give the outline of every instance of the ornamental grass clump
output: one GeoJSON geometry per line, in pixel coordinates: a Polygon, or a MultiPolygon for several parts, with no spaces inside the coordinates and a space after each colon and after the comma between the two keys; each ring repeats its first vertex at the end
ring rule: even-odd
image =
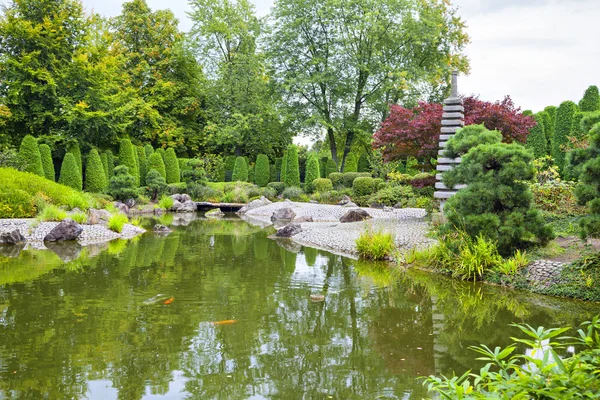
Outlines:
{"type": "Polygon", "coordinates": [[[158,207],[162,209],[168,210],[172,208],[174,204],[174,200],[171,196],[163,195],[160,199],[158,203],[158,207]]]}
{"type": "Polygon", "coordinates": [[[111,216],[108,221],[108,228],[113,231],[119,233],[121,233],[125,224],[129,222],[128,218],[125,214],[121,213],[116,213],[111,216]]]}
{"type": "Polygon", "coordinates": [[[360,258],[372,260],[381,260],[388,259],[391,255],[395,248],[393,235],[391,233],[380,230],[374,231],[372,229],[368,229],[361,233],[361,234],[356,241],[357,251],[360,258]]]}
{"type": "Polygon", "coordinates": [[[59,207],[49,204],[44,206],[38,214],[36,218],[38,221],[47,222],[59,222],[66,218],[67,218],[67,212],[59,207]]]}

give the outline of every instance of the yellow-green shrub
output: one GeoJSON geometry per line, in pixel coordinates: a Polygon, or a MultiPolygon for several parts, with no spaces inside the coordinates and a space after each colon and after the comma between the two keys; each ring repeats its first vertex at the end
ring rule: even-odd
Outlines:
{"type": "Polygon", "coordinates": [[[108,228],[113,231],[119,233],[121,233],[124,225],[129,222],[128,221],[128,217],[124,214],[120,213],[116,213],[111,216],[108,221],[108,228]]]}
{"type": "Polygon", "coordinates": [[[66,218],[67,218],[67,212],[64,210],[57,207],[53,205],[47,205],[42,208],[42,210],[38,213],[37,218],[39,221],[50,222],[59,222],[66,218]]]}
{"type": "Polygon", "coordinates": [[[361,234],[356,241],[357,250],[360,258],[363,258],[373,260],[382,260],[388,258],[394,250],[394,239],[391,233],[381,231],[373,231],[369,229],[361,233],[361,234]]]}
{"type": "Polygon", "coordinates": [[[333,190],[333,185],[331,180],[326,178],[320,178],[313,180],[312,184],[315,190],[315,191],[320,193],[333,190]]]}

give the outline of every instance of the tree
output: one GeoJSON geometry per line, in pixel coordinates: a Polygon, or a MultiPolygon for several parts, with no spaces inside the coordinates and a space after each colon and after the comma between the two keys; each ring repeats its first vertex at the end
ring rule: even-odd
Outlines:
{"type": "Polygon", "coordinates": [[[332,158],[343,171],[346,158],[356,141],[368,141],[373,127],[387,112],[387,104],[402,101],[414,101],[419,89],[433,90],[437,87],[445,87],[451,70],[468,71],[468,61],[461,53],[468,40],[463,23],[448,2],[428,2],[409,0],[400,3],[395,0],[358,0],[350,2],[340,2],[333,0],[278,0],[272,11],[273,28],[268,41],[268,51],[275,70],[275,77],[281,88],[297,124],[320,135],[321,129],[325,130],[332,158]]]}
{"type": "Polygon", "coordinates": [[[567,146],[569,137],[572,133],[573,119],[577,110],[577,105],[571,101],[564,101],[559,107],[557,111],[555,131],[552,143],[552,156],[562,175],[564,171],[565,163],[565,155],[566,151],[565,146],[567,146]]]}
{"type": "Polygon", "coordinates": [[[320,178],[320,168],[318,156],[315,152],[310,152],[308,155],[305,177],[305,187],[307,192],[311,192],[314,190],[313,181],[320,178]]]}
{"type": "Polygon", "coordinates": [[[262,187],[266,187],[270,180],[270,174],[269,161],[268,157],[264,154],[260,154],[257,158],[255,168],[255,182],[258,186],[262,187]]]}
{"type": "Polygon", "coordinates": [[[85,188],[87,192],[96,193],[103,193],[106,189],[108,183],[99,153],[96,149],[92,149],[88,155],[86,162],[85,177],[85,188]]]}
{"type": "Polygon", "coordinates": [[[166,178],[167,184],[178,183],[180,182],[180,170],[178,161],[177,157],[173,148],[168,148],[165,153],[165,159],[164,157],[165,164],[166,178]]]}
{"type": "Polygon", "coordinates": [[[127,173],[132,175],[138,187],[139,185],[139,172],[138,167],[136,161],[136,151],[133,145],[129,139],[123,139],[120,141],[119,152],[119,165],[127,166],[127,173]]]}
{"type": "Polygon", "coordinates": [[[232,182],[248,182],[248,166],[245,158],[240,156],[236,158],[236,160],[232,175],[232,182]]]}
{"type": "Polygon", "coordinates": [[[147,169],[147,162],[145,150],[143,146],[137,146],[136,148],[137,154],[138,164],[139,162],[140,183],[141,185],[145,185],[145,178],[148,170],[147,169]]]}
{"type": "Polygon", "coordinates": [[[45,177],[50,180],[55,181],[55,171],[52,156],[52,152],[49,146],[45,144],[41,144],[39,147],[40,154],[45,177]]]}
{"type": "Polygon", "coordinates": [[[518,143],[502,144],[502,135],[497,131],[489,131],[482,125],[471,125],[460,130],[449,140],[444,156],[450,158],[462,157],[461,163],[451,170],[443,173],[443,181],[446,186],[451,188],[458,184],[467,184],[466,188],[460,190],[448,200],[444,207],[444,212],[449,221],[442,227],[443,231],[464,230],[473,240],[480,236],[496,241],[500,254],[511,255],[515,250],[531,244],[530,237],[536,238],[543,244],[554,238],[551,227],[546,224],[540,212],[533,207],[533,197],[526,182],[534,178],[535,170],[532,164],[533,155],[518,143]]]}
{"type": "Polygon", "coordinates": [[[68,143],[67,148],[67,152],[72,153],[78,165],[80,175],[84,174],[83,173],[83,162],[82,158],[81,151],[79,144],[77,141],[72,141],[68,143]]]}
{"type": "Polygon", "coordinates": [[[549,115],[550,119],[550,127],[549,131],[548,133],[548,129],[546,133],[548,141],[548,148],[551,152],[552,147],[552,143],[554,136],[555,132],[556,122],[557,107],[553,106],[548,106],[543,110],[549,115]]]}
{"type": "Polygon", "coordinates": [[[298,149],[296,145],[290,144],[288,147],[286,154],[287,159],[286,168],[285,179],[284,184],[285,182],[286,187],[300,187],[300,174],[298,156],[298,149]]]}
{"type": "Polygon", "coordinates": [[[166,172],[164,162],[162,158],[158,152],[154,152],[156,153],[152,153],[148,159],[147,165],[148,171],[155,170],[159,173],[162,178],[166,180],[166,172]]]}
{"type": "Polygon", "coordinates": [[[355,154],[356,153],[349,153],[347,158],[346,161],[344,172],[358,172],[358,160],[355,154]]]}
{"type": "Polygon", "coordinates": [[[59,179],[59,183],[72,188],[81,192],[82,188],[82,178],[81,174],[79,170],[79,166],[75,158],[71,152],[67,152],[64,157],[61,167],[59,179]]]}
{"type": "Polygon", "coordinates": [[[549,113],[545,111],[542,111],[537,113],[542,119],[544,127],[544,131],[546,138],[546,144],[547,154],[550,154],[551,150],[551,137],[553,133],[554,128],[552,124],[552,120],[549,113]]]}
{"type": "Polygon", "coordinates": [[[599,90],[597,86],[590,86],[585,92],[583,97],[579,103],[579,107],[580,111],[585,112],[589,112],[596,111],[600,110],[600,95],[599,90]]]}
{"type": "Polygon", "coordinates": [[[545,130],[543,117],[539,113],[534,115],[536,121],[536,125],[531,129],[526,141],[526,147],[532,150],[535,158],[539,158],[547,155],[547,142],[545,134],[545,130]]]}
{"type": "Polygon", "coordinates": [[[40,176],[45,177],[45,172],[43,166],[40,152],[37,141],[34,137],[30,135],[26,135],[23,139],[19,151],[19,155],[23,161],[25,165],[24,171],[33,173],[40,176]]]}
{"type": "Polygon", "coordinates": [[[166,191],[167,187],[165,178],[161,176],[159,172],[155,169],[150,169],[147,174],[145,180],[147,189],[146,189],[150,196],[153,201],[156,201],[159,196],[166,191]]]}
{"type": "Polygon", "coordinates": [[[128,167],[122,164],[118,166],[114,169],[115,174],[110,180],[108,189],[108,193],[117,200],[124,201],[132,198],[134,199],[138,197],[138,192],[136,179],[133,175],[129,174],[128,167]]]}

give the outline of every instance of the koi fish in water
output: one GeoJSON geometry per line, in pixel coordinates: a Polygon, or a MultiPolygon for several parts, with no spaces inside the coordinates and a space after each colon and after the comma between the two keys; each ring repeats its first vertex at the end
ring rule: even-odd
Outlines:
{"type": "Polygon", "coordinates": [[[168,299],[163,302],[163,304],[167,305],[172,303],[174,301],[174,297],[172,297],[168,299]]]}
{"type": "Polygon", "coordinates": [[[211,323],[216,326],[223,325],[229,325],[237,323],[237,320],[224,320],[220,321],[216,321],[211,323]]]}

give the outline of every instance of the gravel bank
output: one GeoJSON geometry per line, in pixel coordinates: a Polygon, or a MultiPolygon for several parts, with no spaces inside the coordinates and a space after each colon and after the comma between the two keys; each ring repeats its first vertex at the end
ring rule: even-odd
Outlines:
{"type": "Polygon", "coordinates": [[[335,253],[353,257],[357,256],[355,241],[364,230],[370,227],[392,233],[395,238],[395,242],[400,250],[406,250],[416,247],[427,247],[435,242],[425,236],[429,228],[428,224],[425,220],[426,211],[422,209],[395,209],[388,211],[370,208],[361,208],[371,215],[373,219],[361,222],[347,223],[340,223],[339,218],[353,208],[341,206],[291,202],[286,201],[274,203],[247,211],[248,212],[241,217],[254,225],[267,226],[272,224],[270,218],[273,212],[281,208],[290,208],[296,213],[296,217],[312,217],[314,222],[301,223],[302,231],[290,239],[302,245],[324,249],[335,253]]]}

